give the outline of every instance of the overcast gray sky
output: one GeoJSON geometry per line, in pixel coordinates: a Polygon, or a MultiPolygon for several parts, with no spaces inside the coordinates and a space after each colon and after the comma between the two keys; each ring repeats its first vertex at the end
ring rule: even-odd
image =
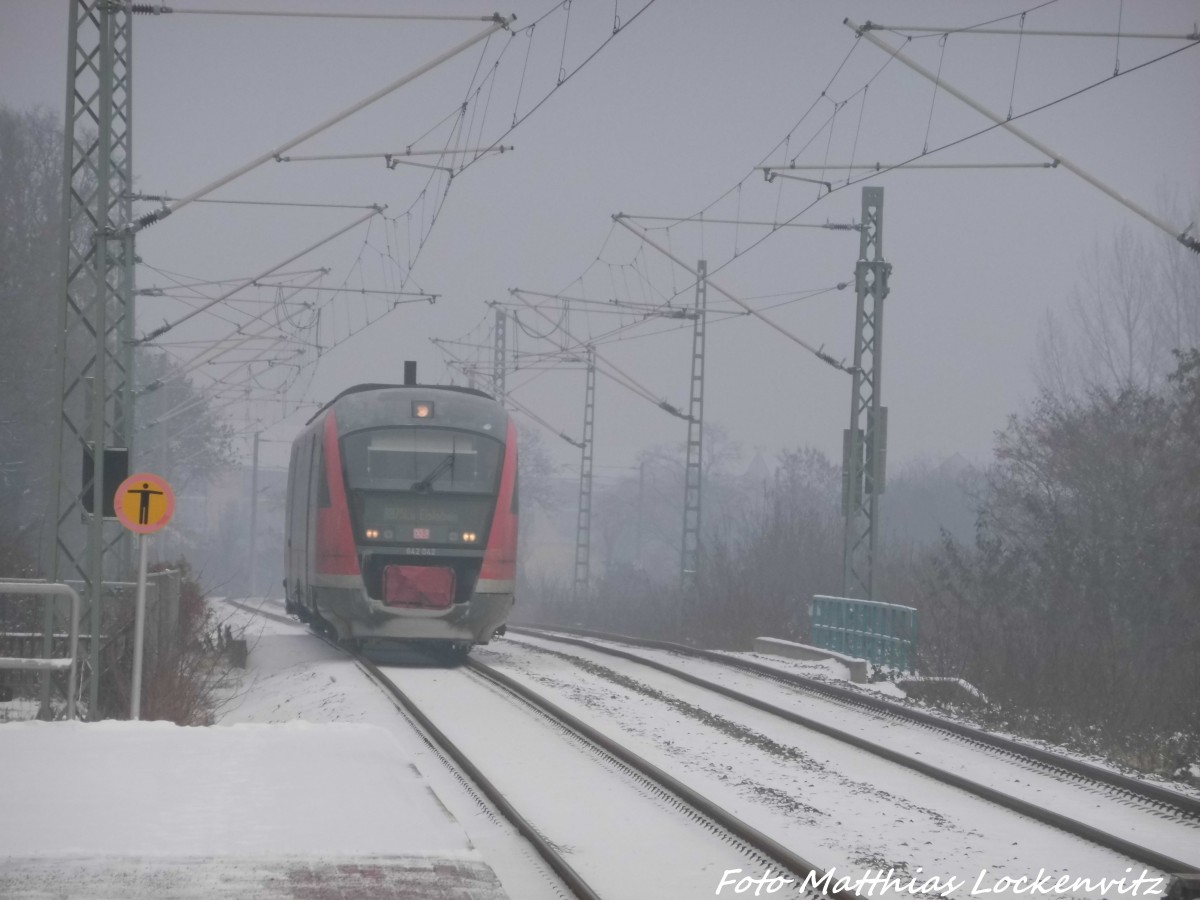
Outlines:
{"type": "MultiPolygon", "coordinates": [[[[292,152],[336,154],[487,145],[549,95],[503,142],[516,152],[481,158],[446,185],[445,175],[380,160],[270,163],[212,195],[232,199],[387,205],[386,213],[287,268],[329,267],[323,286],[436,292],[437,304],[403,305],[348,338],[385,307],[383,295],[300,295],[322,308],[320,361],[309,350],[302,372],[281,365],[258,375],[253,396],[322,401],[355,382],[401,380],[403,359],[418,359],[423,381],[458,379],[430,338],[490,343],[490,300],[509,300],[510,287],[589,299],[692,302],[689,276],[611,221],[612,214],[785,222],[814,202],[819,188],[797,181],[766,182],[752,167],[761,163],[895,163],[979,131],[989,122],[855,35],[841,19],[953,29],[1028,10],[1024,28],[1189,33],[1200,16],[1198,2],[906,3],[729,3],[659,0],[613,38],[614,15],[627,24],[645,0],[575,1],[568,12],[546,0],[518,0],[499,11],[517,13],[516,30],[548,14],[533,30],[497,35],[292,152]],[[559,87],[558,82],[609,37],[611,42],[559,87]]],[[[1037,329],[1047,310],[1062,308],[1092,249],[1106,246],[1122,225],[1153,235],[1153,227],[1062,168],[889,173],[866,183],[885,187],[884,248],[894,267],[886,310],[884,401],[889,408],[890,463],[954,453],[985,459],[997,428],[1032,395],[1037,329]]],[[[133,50],[135,179],[140,191],[183,196],[325,119],[482,29],[482,24],[177,15],[136,17],[133,50]]],[[[1156,209],[1163,194],[1200,192],[1200,47],[1194,47],[1020,119],[1020,125],[1133,200],[1156,209]]],[[[759,308],[794,299],[767,314],[838,359],[852,356],[856,233],[824,230],[642,220],[685,261],[706,257],[715,282],[759,308]],[[797,300],[843,281],[852,287],[797,300]]],[[[755,319],[715,317],[709,334],[706,420],[727,427],[748,451],[813,444],[836,458],[848,419],[849,379],[755,319]]],[[[989,107],[1018,115],[1188,44],[1155,40],[937,35],[912,39],[903,51],[989,107]]],[[[140,234],[138,287],[170,287],[172,278],[222,279],[254,275],[354,220],[359,211],[195,204],[140,234]]],[[[61,111],[66,88],[67,2],[0,0],[0,103],[61,111]]],[[[650,321],[598,350],[663,399],[686,405],[692,337],[677,319],[650,321]]],[[[596,464],[624,466],[645,446],[683,441],[685,425],[604,378],[597,399],[596,464]]],[[[510,374],[513,395],[571,436],[581,433],[583,373],[561,369],[510,374]]],[[[265,288],[178,327],[162,340],[181,359],[263,309],[276,293],[265,288]]],[[[999,129],[930,156],[927,162],[1042,162],[1034,150],[999,129]]],[[[862,188],[832,168],[823,178],[839,188],[795,219],[807,224],[858,220],[862,188]]],[[[276,401],[231,406],[240,429],[269,423],[268,437],[288,440],[307,415],[276,401]]],[[[347,0],[337,11],[491,13],[485,4],[347,0]]],[[[180,0],[177,9],[333,10],[315,2],[180,0]]],[[[583,339],[635,321],[576,304],[567,327],[583,339]]],[[[176,300],[139,300],[139,331],[146,332],[189,308],[176,300]]],[[[522,352],[548,346],[516,328],[522,352]]],[[[551,327],[528,312],[520,318],[530,333],[551,327]]],[[[195,379],[201,387],[232,367],[213,367],[195,379]]],[[[289,314],[298,328],[313,312],[296,305],[289,314]]],[[[575,452],[552,439],[565,462],[575,452]]],[[[713,309],[731,307],[710,291],[713,309]]],[[[282,443],[267,458],[286,460],[282,443]]]]}

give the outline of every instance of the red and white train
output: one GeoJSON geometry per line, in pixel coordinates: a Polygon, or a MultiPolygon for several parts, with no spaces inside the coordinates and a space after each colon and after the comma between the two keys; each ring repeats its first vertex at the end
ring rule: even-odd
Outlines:
{"type": "Polygon", "coordinates": [[[288,611],[358,648],[367,640],[418,642],[461,659],[476,644],[484,644],[503,629],[514,602],[518,520],[517,449],[516,428],[505,409],[488,395],[466,387],[367,384],[349,388],[321,409],[293,442],[289,469],[285,543],[285,594],[288,611]]]}

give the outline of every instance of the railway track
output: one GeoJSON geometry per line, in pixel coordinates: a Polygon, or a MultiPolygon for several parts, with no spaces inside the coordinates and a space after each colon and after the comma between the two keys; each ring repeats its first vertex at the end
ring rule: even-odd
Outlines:
{"type": "MultiPolygon", "coordinates": [[[[531,844],[538,855],[561,880],[571,893],[581,900],[599,900],[599,896],[565,858],[563,854],[534,827],[483,772],[432,720],[406,693],[381,671],[377,665],[360,654],[350,654],[373,681],[392,697],[429,737],[433,749],[444,759],[449,759],[507,821],[531,844]]],[[[328,643],[348,653],[346,649],[323,637],[328,643]]]]}
{"type": "Polygon", "coordinates": [[[695,674],[663,660],[597,641],[618,643],[634,649],[660,651],[744,671],[846,705],[908,722],[1007,756],[1041,770],[1067,776],[1078,783],[1091,782],[1128,803],[1136,803],[1195,828],[1200,840],[1200,803],[1193,798],[1076,760],[991,734],[896,704],[748,660],[736,659],[724,654],[670,643],[574,629],[509,626],[512,633],[582,648],[645,666],[841,741],[1111,850],[1168,873],[1195,871],[1197,866],[1109,832],[931,764],[852,733],[695,674]]]}
{"type": "MultiPolygon", "coordinates": [[[[808,875],[820,880],[825,873],[794,852],[742,820],[682,782],[509,676],[478,660],[470,659],[460,668],[426,670],[448,679],[470,678],[512,700],[512,705],[539,719],[586,754],[596,764],[631,784],[643,803],[648,797],[708,844],[696,858],[711,866],[715,860],[727,859],[746,876],[770,875],[792,895],[843,900],[857,900],[850,891],[795,891],[808,875]]],[[[440,719],[447,715],[447,704],[422,702],[400,683],[422,669],[386,667],[337,643],[319,630],[310,631],[333,648],[353,658],[366,675],[393,699],[410,721],[422,730],[432,751],[459,774],[458,778],[472,795],[481,796],[531,844],[537,854],[570,892],[580,898],[631,896],[627,890],[608,890],[600,894],[571,863],[550,831],[521,809],[529,803],[514,800],[489,772],[490,766],[477,762],[477,755],[463,748],[440,719]]],[[[282,623],[298,624],[294,618],[235,600],[225,600],[232,607],[282,623]]],[[[702,875],[701,896],[716,888],[726,869],[702,875]]],[[[605,855],[602,847],[590,847],[597,859],[605,855]]],[[[654,840],[639,834],[638,841],[654,840]]],[[[541,756],[544,745],[537,744],[541,756]]]]}
{"type": "MultiPolygon", "coordinates": [[[[936,732],[962,739],[982,737],[978,744],[992,750],[994,742],[1001,742],[1005,754],[1028,763],[1049,757],[1054,765],[1044,767],[1056,773],[1071,771],[1075,779],[1084,782],[1096,767],[987,734],[888,702],[808,679],[768,666],[709,651],[699,651],[662,642],[639,641],[622,636],[590,633],[587,637],[549,633],[540,629],[512,628],[513,633],[536,637],[536,642],[553,642],[623,659],[661,672],[776,717],[853,745],[1054,828],[1169,874],[1196,870],[1194,866],[1178,858],[1190,856],[1191,834],[1179,831],[1156,833],[1167,838],[1157,850],[1153,830],[1132,829],[1132,836],[1150,835],[1149,847],[1107,832],[1086,823],[1098,820],[1096,815],[1077,815],[1073,818],[946,772],[940,768],[872,744],[837,729],[744,693],[762,676],[790,687],[815,687],[810,693],[852,701],[846,705],[873,711],[881,707],[890,717],[919,723],[923,728],[908,733],[924,735],[925,759],[944,758],[928,752],[936,732]],[[742,692],[721,684],[695,674],[711,668],[711,662],[747,673],[719,681],[741,682],[742,692]],[[625,646],[617,647],[597,641],[620,642],[625,646]],[[692,671],[683,670],[689,657],[692,671]]],[[[470,707],[475,710],[500,706],[526,709],[525,718],[538,717],[557,733],[554,737],[530,732],[523,746],[525,756],[535,746],[539,760],[549,745],[571,743],[594,759],[593,764],[619,774],[628,791],[633,780],[633,792],[656,798],[656,804],[669,806],[677,826],[681,820],[699,824],[699,831],[724,834],[720,847],[697,855],[711,860],[728,860],[747,874],[773,871],[799,884],[810,871],[818,879],[823,874],[807,860],[791,854],[776,841],[789,841],[784,832],[735,801],[731,805],[747,815],[768,834],[756,831],[702,796],[697,790],[728,802],[733,798],[690,777],[691,788],[642,760],[622,745],[625,735],[599,734],[536,691],[478,660],[471,660],[463,670],[435,670],[442,678],[466,679],[478,688],[491,692],[489,700],[470,707]]],[[[580,849],[547,822],[538,808],[538,793],[559,792],[559,802],[576,802],[574,789],[564,787],[568,782],[516,791],[502,783],[505,772],[484,771],[498,759],[490,747],[462,748],[459,734],[453,734],[456,703],[441,696],[443,687],[425,688],[426,696],[410,697],[409,670],[382,670],[362,658],[359,664],[429,735],[436,752],[466,774],[458,777],[471,781],[531,844],[572,893],[583,897],[628,895],[628,891],[602,884],[598,892],[588,867],[594,867],[596,858],[618,859],[620,854],[599,840],[578,857],[585,870],[582,875],[572,863],[572,853],[580,849]]],[[[1108,787],[1115,779],[1129,801],[1160,809],[1162,817],[1184,818],[1200,837],[1200,823],[1189,808],[1192,798],[1099,769],[1104,777],[1097,781],[1108,787]]],[[[468,714],[466,727],[472,731],[508,730],[507,720],[496,729],[497,721],[471,730],[468,714]]],[[[715,887],[722,872],[710,873],[706,893],[715,887]]],[[[495,661],[505,664],[523,657],[507,656],[516,650],[503,653],[495,661]]],[[[669,680],[658,679],[659,691],[671,691],[669,680]]],[[[809,846],[807,839],[794,835],[791,844],[809,846]]],[[[639,835],[657,835],[657,830],[638,828],[639,835]]],[[[242,607],[273,618],[282,618],[251,607],[242,607]]],[[[592,665],[593,673],[615,671],[592,665]]],[[[587,782],[590,776],[582,776],[570,784],[587,782]]],[[[536,648],[562,656],[574,654],[536,648]]],[[[517,640],[517,645],[532,646],[527,640],[517,640]]],[[[1059,799],[1053,789],[1045,795],[1059,799]]],[[[1135,810],[1136,815],[1145,817],[1144,810],[1135,810]]],[[[1087,791],[1102,790],[1089,784],[1087,791]]],[[[525,664],[517,667],[523,675],[525,664]]]]}
{"type": "MultiPolygon", "coordinates": [[[[601,785],[609,803],[628,805],[615,818],[640,825],[654,806],[659,817],[674,819],[675,832],[665,832],[659,827],[639,828],[637,834],[624,836],[641,845],[669,871],[681,872],[689,857],[700,870],[682,895],[688,895],[698,886],[704,896],[712,891],[726,872],[739,867],[745,875],[757,877],[765,873],[790,880],[789,896],[803,896],[794,890],[810,873],[817,879],[825,874],[812,864],[668,774],[514,679],[475,659],[458,670],[425,670],[424,677],[413,677],[420,669],[383,668],[358,654],[355,658],[362,669],[415,720],[439,749],[533,846],[540,857],[580,899],[630,895],[628,887],[601,891],[593,885],[596,869],[610,869],[628,861],[619,848],[622,836],[606,832],[602,846],[581,847],[569,837],[556,836],[544,813],[547,800],[576,806],[581,815],[598,814],[585,800],[591,785],[601,785]],[[419,699],[413,693],[444,697],[448,683],[458,678],[475,682],[472,690],[482,689],[509,701],[505,717],[515,713],[557,733],[572,749],[564,756],[583,759],[568,796],[516,797],[505,769],[521,763],[496,751],[481,764],[479,751],[463,747],[462,734],[455,734],[456,705],[419,699]],[[563,844],[580,853],[592,872],[586,877],[568,859],[563,844]],[[711,870],[714,860],[728,859],[731,865],[711,870]],[[401,683],[437,681],[436,688],[401,683]],[[586,769],[600,766],[604,775],[587,774],[586,769]],[[612,790],[613,780],[625,786],[623,792],[612,790]],[[679,840],[680,832],[688,832],[688,840],[679,840]],[[517,807],[532,807],[532,813],[517,807]]],[[[525,760],[530,766],[551,770],[545,743],[538,742],[538,758],[525,760]]],[[[853,893],[808,891],[809,898],[831,897],[852,900],[853,893]]],[[[506,727],[517,729],[529,727],[506,717],[506,727]]],[[[548,785],[540,793],[554,793],[548,785]]],[[[491,697],[492,707],[502,706],[491,697]]]]}

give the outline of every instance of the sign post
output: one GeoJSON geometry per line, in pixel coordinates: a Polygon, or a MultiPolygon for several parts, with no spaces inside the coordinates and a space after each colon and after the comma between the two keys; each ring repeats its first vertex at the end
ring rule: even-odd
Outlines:
{"type": "Polygon", "coordinates": [[[160,530],[171,520],[175,506],[175,495],[169,483],[161,477],[150,473],[139,473],[130,476],[121,483],[114,496],[114,506],[117,518],[126,528],[139,535],[139,556],[135,616],[134,654],[131,693],[131,719],[136,720],[140,718],[144,634],[147,555],[146,535],[160,530]]]}

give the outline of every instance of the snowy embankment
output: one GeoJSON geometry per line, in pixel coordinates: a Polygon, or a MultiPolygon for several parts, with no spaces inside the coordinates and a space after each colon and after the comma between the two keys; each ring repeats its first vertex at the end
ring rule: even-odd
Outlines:
{"type": "Polygon", "coordinates": [[[7,724],[0,733],[5,759],[19,761],[21,778],[8,781],[0,825],[0,845],[8,856],[143,856],[370,855],[402,852],[455,857],[470,853],[464,831],[429,799],[424,781],[410,769],[395,765],[400,749],[387,731],[373,725],[292,723],[186,729],[166,722],[104,722],[92,724],[28,722],[7,724]],[[416,809],[430,813],[421,820],[391,814],[394,809],[416,809]],[[338,779],[317,777],[336,765],[338,779]],[[367,795],[373,799],[368,807],[357,801],[367,795]]]}
{"type": "Polygon", "coordinates": [[[289,724],[183,728],[167,722],[111,722],[93,724],[26,722],[0,726],[0,754],[21,777],[6,780],[0,818],[0,896],[291,896],[300,885],[321,884],[331,890],[377,881],[393,892],[431,889],[449,873],[485,896],[503,897],[500,885],[458,824],[429,794],[427,783],[411,768],[397,764],[401,750],[386,730],[367,724],[289,724]],[[337,779],[313,777],[334,765],[341,769],[337,779]]]}
{"type": "MultiPolygon", "coordinates": [[[[972,881],[981,870],[1019,878],[1041,870],[1120,878],[1135,862],[811,731],[642,666],[591,651],[522,635],[478,651],[479,658],[532,686],[566,708],[819,865],[842,872],[881,867],[909,873],[921,870],[972,881]]],[[[1033,771],[928,731],[833,705],[709,662],[675,659],[670,664],[816,717],[837,720],[842,729],[874,737],[886,746],[900,745],[915,756],[1121,834],[1154,849],[1192,858],[1199,830],[1186,823],[1166,820],[1064,778],[1033,771]]],[[[1075,896],[1101,896],[1086,889],[1075,896]]]]}
{"type": "Polygon", "coordinates": [[[162,722],[43,723],[28,722],[0,724],[0,756],[7,770],[0,809],[0,896],[174,898],[333,896],[502,898],[548,896],[549,883],[527,849],[487,816],[355,664],[296,625],[231,611],[233,629],[248,623],[251,666],[229,691],[218,726],[185,728],[162,722]]]}

